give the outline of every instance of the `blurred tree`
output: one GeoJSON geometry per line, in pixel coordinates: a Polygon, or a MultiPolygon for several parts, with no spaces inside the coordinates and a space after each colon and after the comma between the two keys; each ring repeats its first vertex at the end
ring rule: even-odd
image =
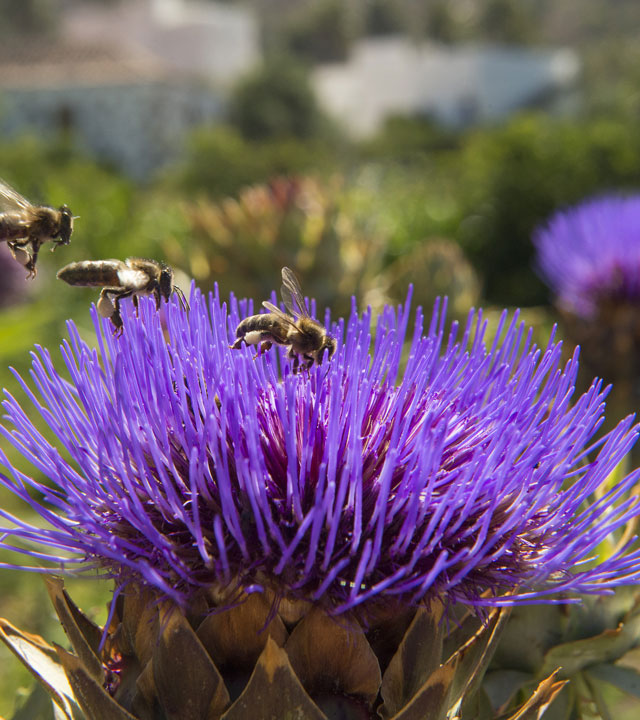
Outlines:
{"type": "Polygon", "coordinates": [[[371,36],[381,36],[398,34],[407,32],[407,22],[400,5],[392,0],[370,0],[365,4],[364,31],[364,35],[371,36]]]}
{"type": "Polygon", "coordinates": [[[27,35],[53,33],[57,27],[59,18],[59,9],[55,0],[0,0],[0,37],[4,38],[17,37],[27,35]]]}
{"type": "Polygon", "coordinates": [[[455,42],[459,39],[459,29],[450,4],[447,0],[436,0],[430,7],[427,17],[426,35],[431,39],[447,44],[451,44],[455,42]]]}
{"type": "Polygon", "coordinates": [[[368,160],[377,160],[414,165],[433,152],[440,150],[448,150],[458,148],[460,142],[459,133],[444,127],[427,116],[411,115],[392,115],[387,117],[382,128],[375,137],[360,143],[359,148],[361,155],[368,160]]]}
{"type": "Polygon", "coordinates": [[[265,64],[238,84],[231,97],[230,112],[230,119],[237,126],[244,138],[251,140],[264,140],[276,138],[290,138],[307,139],[318,135],[323,125],[323,117],[320,111],[306,72],[299,64],[290,58],[279,56],[268,60],[265,64]]]}
{"type": "Polygon", "coordinates": [[[535,37],[535,30],[537,23],[528,5],[522,0],[487,0],[481,16],[478,29],[484,39],[495,43],[514,44],[522,45],[531,43],[535,37]]]}
{"type": "Polygon", "coordinates": [[[184,161],[179,165],[165,173],[166,183],[183,194],[205,194],[212,197],[220,197],[237,193],[244,186],[266,181],[273,176],[305,173],[312,171],[319,175],[327,173],[336,168],[338,147],[320,138],[303,141],[295,138],[274,139],[261,142],[254,142],[244,139],[235,128],[220,126],[212,128],[203,128],[192,134],[184,161]]]}
{"type": "Polygon", "coordinates": [[[295,56],[308,62],[314,63],[342,61],[346,59],[353,41],[355,32],[348,5],[342,0],[318,0],[310,6],[304,6],[290,22],[284,31],[283,46],[295,56]]]}

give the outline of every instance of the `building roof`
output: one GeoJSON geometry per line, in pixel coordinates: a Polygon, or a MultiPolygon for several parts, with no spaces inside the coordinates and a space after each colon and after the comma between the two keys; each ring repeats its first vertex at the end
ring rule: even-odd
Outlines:
{"type": "Polygon", "coordinates": [[[40,39],[12,44],[0,44],[0,88],[8,89],[13,88],[27,89],[48,88],[60,86],[89,86],[116,84],[134,84],[166,80],[168,76],[166,68],[148,53],[142,51],[138,52],[116,45],[67,41],[44,41],[40,39]]]}
{"type": "Polygon", "coordinates": [[[260,43],[257,17],[249,9],[210,1],[188,0],[128,0],[114,5],[77,2],[65,13],[62,24],[64,37],[76,42],[106,41],[150,54],[168,70],[201,76],[212,82],[223,85],[233,83],[239,76],[251,69],[260,59],[260,43]]]}

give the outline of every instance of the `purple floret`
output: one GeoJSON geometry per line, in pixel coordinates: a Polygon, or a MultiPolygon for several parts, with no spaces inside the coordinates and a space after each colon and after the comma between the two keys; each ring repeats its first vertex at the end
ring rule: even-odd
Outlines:
{"type": "Polygon", "coordinates": [[[624,419],[604,440],[593,442],[603,418],[604,393],[599,382],[571,404],[577,370],[576,357],[561,367],[561,346],[551,338],[546,350],[537,349],[517,317],[502,316],[498,339],[486,346],[483,313],[470,313],[466,327],[445,332],[445,312],[436,304],[426,333],[419,308],[406,346],[409,306],[384,309],[372,339],[369,313],[326,324],[339,342],[335,356],[295,376],[279,347],[254,360],[254,348],[230,349],[238,322],[252,311],[249,304],[231,299],[229,306],[193,290],[188,311],[171,301],[164,326],[152,302],[142,299],[139,318],[125,307],[123,335],[117,337],[94,313],[99,349],[86,345],[72,322],[62,352],[70,382],[64,379],[45,348],[33,353],[32,387],[19,382],[58,440],[53,445],[39,432],[13,396],[7,393],[4,436],[37,470],[31,477],[12,467],[1,450],[2,483],[42,517],[30,523],[4,513],[3,544],[67,570],[97,568],[122,584],[145,583],[184,605],[205,586],[237,585],[250,592],[268,588],[283,596],[306,598],[338,612],[393,598],[409,603],[432,597],[481,605],[568,600],[568,594],[599,592],[640,579],[640,552],[628,545],[606,559],[598,558],[599,545],[640,511],[637,499],[627,495],[640,477],[637,470],[593,498],[637,438],[632,418],[624,419]]]}
{"type": "Polygon", "coordinates": [[[623,302],[640,303],[640,197],[604,196],[591,199],[570,209],[557,213],[533,235],[537,250],[537,265],[541,276],[553,291],[561,307],[577,315],[587,318],[592,318],[601,302],[623,302]]]}

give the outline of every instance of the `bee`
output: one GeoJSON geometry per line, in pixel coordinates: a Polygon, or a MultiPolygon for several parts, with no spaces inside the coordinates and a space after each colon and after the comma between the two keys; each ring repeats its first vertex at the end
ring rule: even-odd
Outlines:
{"type": "Polygon", "coordinates": [[[270,313],[249,316],[240,322],[236,330],[236,340],[230,347],[237,350],[243,345],[259,345],[256,358],[276,344],[288,347],[288,356],[293,362],[293,373],[298,373],[301,357],[303,369],[309,370],[314,363],[321,364],[325,351],[330,359],[337,348],[336,340],[326,332],[325,328],[308,314],[304,302],[304,298],[296,277],[289,268],[282,268],[282,281],[281,294],[284,304],[291,315],[285,313],[272,303],[264,300],[263,305],[270,313]]]}
{"type": "Polygon", "coordinates": [[[15,259],[29,271],[27,277],[35,277],[37,272],[35,268],[40,246],[49,239],[54,242],[53,251],[60,245],[68,245],[72,233],[74,217],[68,207],[63,204],[58,210],[45,206],[35,206],[5,183],[0,180],[0,241],[6,241],[15,259]]]}
{"type": "Polygon", "coordinates": [[[137,309],[137,295],[154,295],[158,310],[163,297],[167,302],[171,294],[176,290],[182,305],[186,306],[186,301],[181,290],[173,284],[173,270],[167,264],[153,260],[138,258],[128,258],[125,262],[115,259],[74,262],[64,267],[57,273],[57,277],[71,285],[102,287],[97,305],[98,312],[102,317],[110,318],[117,331],[122,329],[123,324],[120,312],[120,303],[124,298],[132,296],[137,309]]]}

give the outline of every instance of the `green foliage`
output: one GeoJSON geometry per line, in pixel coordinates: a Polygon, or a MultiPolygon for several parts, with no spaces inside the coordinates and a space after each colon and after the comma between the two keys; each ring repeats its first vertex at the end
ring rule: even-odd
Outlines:
{"type": "Polygon", "coordinates": [[[365,7],[365,13],[364,34],[368,36],[381,36],[397,34],[406,32],[407,28],[407,23],[401,7],[397,1],[391,0],[369,0],[365,7]]]}
{"type": "Polygon", "coordinates": [[[543,116],[527,116],[513,120],[503,128],[481,131],[471,135],[465,143],[461,156],[454,160],[461,169],[462,177],[458,192],[465,213],[458,232],[459,241],[468,256],[484,277],[486,298],[500,304],[538,304],[546,300],[546,290],[532,270],[534,252],[531,240],[533,230],[557,209],[599,192],[635,188],[640,182],[640,140],[632,125],[622,121],[610,120],[585,121],[579,124],[556,120],[543,116]]]}
{"type": "Polygon", "coordinates": [[[448,0],[436,0],[430,7],[427,18],[427,24],[426,33],[429,38],[449,45],[459,39],[460,30],[450,3],[448,0]]]}
{"type": "Polygon", "coordinates": [[[522,45],[532,42],[535,25],[531,12],[522,0],[487,0],[480,19],[479,29],[484,39],[491,42],[522,45]]]}
{"type": "Polygon", "coordinates": [[[346,59],[354,37],[354,31],[347,4],[340,0],[318,0],[302,10],[290,22],[284,32],[283,45],[294,56],[304,61],[313,63],[342,61],[346,59]]]}
{"type": "Polygon", "coordinates": [[[202,289],[209,289],[218,281],[223,296],[232,290],[239,297],[252,297],[259,303],[280,287],[281,268],[286,265],[294,268],[304,291],[316,300],[320,311],[329,306],[336,315],[349,312],[351,294],[370,302],[385,300],[379,291],[379,275],[386,248],[385,241],[368,221],[348,201],[349,191],[336,176],[331,182],[321,183],[311,178],[273,179],[270,183],[246,188],[235,198],[226,198],[217,204],[203,199],[184,206],[189,242],[183,245],[173,244],[165,249],[172,263],[187,267],[202,289]]]}
{"type": "MultiPolygon", "coordinates": [[[[518,707],[540,680],[559,668],[558,679],[569,680],[550,709],[549,717],[585,719],[592,718],[637,717],[637,704],[628,705],[632,697],[640,697],[640,675],[637,669],[637,651],[640,646],[640,621],[637,592],[631,587],[618,589],[615,596],[584,598],[581,604],[565,606],[547,605],[517,607],[513,610],[483,683],[479,696],[484,695],[494,709],[506,714],[510,709],[518,707]],[[626,704],[634,711],[627,715],[622,712],[623,693],[627,695],[626,704]],[[612,693],[614,687],[619,694],[612,693]]],[[[469,714],[463,712],[463,717],[478,719],[494,717],[493,713],[484,715],[475,705],[469,714]]]]}
{"type": "Polygon", "coordinates": [[[166,174],[166,182],[180,192],[188,195],[205,193],[213,198],[236,194],[242,187],[259,182],[265,182],[273,176],[305,173],[313,170],[321,173],[335,168],[335,148],[319,139],[304,142],[294,138],[287,138],[256,142],[246,140],[232,127],[203,128],[192,135],[184,162],[174,170],[166,174]]]}
{"type": "Polygon", "coordinates": [[[11,39],[17,35],[51,33],[57,25],[58,13],[54,0],[6,0],[0,0],[0,37],[11,39]]]}
{"type": "Polygon", "coordinates": [[[374,138],[360,143],[359,150],[363,159],[408,164],[415,166],[420,162],[429,161],[435,152],[456,149],[460,142],[458,133],[443,127],[426,116],[412,115],[392,115],[387,118],[381,130],[374,138]]]}
{"type": "Polygon", "coordinates": [[[304,140],[317,136],[322,130],[323,120],[306,72],[303,67],[288,57],[278,56],[269,60],[237,85],[230,100],[230,119],[246,140],[261,141],[286,138],[304,140]]]}

